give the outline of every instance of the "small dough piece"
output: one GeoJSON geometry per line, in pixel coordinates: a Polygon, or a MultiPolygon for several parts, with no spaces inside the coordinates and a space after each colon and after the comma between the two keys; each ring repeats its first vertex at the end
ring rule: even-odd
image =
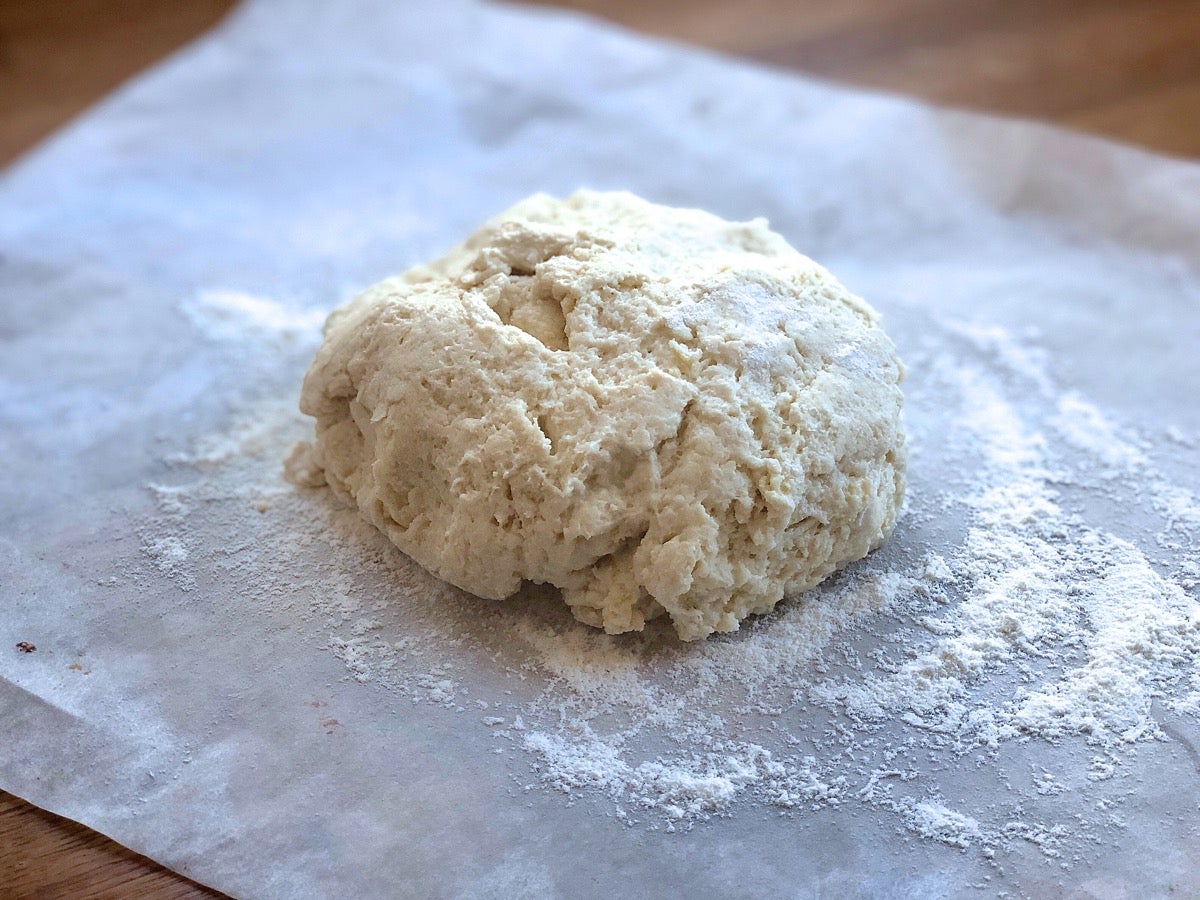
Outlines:
{"type": "Polygon", "coordinates": [[[564,200],[534,195],[488,223],[445,257],[374,286],[328,317],[323,344],[304,380],[300,409],[317,419],[311,469],[424,568],[471,593],[497,599],[511,596],[526,581],[557,585],[577,619],[612,633],[641,630],[647,620],[666,613],[684,641],[735,630],[746,616],[767,611],[881,545],[893,528],[904,491],[901,366],[874,310],[758,220],[733,224],[701,211],[657,206],[629,194],[581,191],[564,200]]]}

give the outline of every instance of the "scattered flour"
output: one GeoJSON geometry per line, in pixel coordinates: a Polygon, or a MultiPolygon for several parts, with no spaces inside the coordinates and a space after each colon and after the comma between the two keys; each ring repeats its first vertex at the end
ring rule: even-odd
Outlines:
{"type": "Polygon", "coordinates": [[[297,311],[274,299],[256,296],[233,290],[207,290],[182,303],[181,309],[193,326],[205,337],[215,342],[225,343],[272,342],[303,339],[319,331],[326,317],[326,311],[319,309],[297,311]]]}
{"type": "Polygon", "coordinates": [[[1166,521],[1169,530],[1178,527],[1186,528],[1190,533],[1200,528],[1200,497],[1187,489],[1173,484],[1154,484],[1151,489],[1155,508],[1166,521]]]}
{"type": "Polygon", "coordinates": [[[1057,413],[1052,420],[1053,427],[1064,440],[1098,460],[1115,474],[1143,467],[1147,461],[1142,449],[1120,433],[1115,425],[1094,405],[1086,401],[1076,391],[1068,391],[1058,398],[1057,413]]]}
{"type": "Polygon", "coordinates": [[[189,555],[187,548],[179,538],[172,535],[157,537],[146,534],[143,538],[143,549],[160,572],[174,579],[185,590],[191,590],[194,586],[194,579],[186,565],[189,555]]]}
{"type": "Polygon", "coordinates": [[[902,816],[906,827],[923,837],[935,840],[964,849],[981,838],[980,822],[971,817],[951,810],[934,801],[910,801],[897,804],[897,810],[902,816]]]}
{"type": "MultiPolygon", "coordinates": [[[[157,572],[193,586],[202,567],[214,590],[290,614],[346,665],[347,677],[462,716],[464,730],[482,749],[506,752],[517,787],[606,803],[619,823],[674,830],[751,807],[797,817],[813,809],[865,809],[909,835],[996,859],[1027,846],[1066,866],[1120,837],[1125,774],[1140,746],[1174,740],[1164,716],[1200,720],[1200,570],[1193,543],[1200,518],[1196,496],[1156,473],[1152,442],[1115,422],[1080,394],[1056,389],[1042,350],[996,326],[952,322],[912,353],[906,403],[913,442],[910,505],[892,544],[813,591],[745,624],[741,632],[685,646],[653,622],[642,635],[609,636],[573,622],[543,587],[503,604],[477,600],[429,577],[324,491],[292,488],[281,478],[280,461],[308,428],[288,400],[246,409],[227,429],[170,458],[179,483],[147,486],[160,513],[143,527],[143,550],[157,572]],[[1095,495],[1134,511],[1147,526],[1141,538],[1113,534],[1079,500],[1095,495]],[[1145,549],[1173,534],[1173,572],[1145,549]],[[201,551],[239,541],[237,555],[201,551]]],[[[228,313],[231,336],[283,330],[315,345],[316,324],[273,305],[220,295],[202,297],[205,333],[217,337],[228,313]]]]}

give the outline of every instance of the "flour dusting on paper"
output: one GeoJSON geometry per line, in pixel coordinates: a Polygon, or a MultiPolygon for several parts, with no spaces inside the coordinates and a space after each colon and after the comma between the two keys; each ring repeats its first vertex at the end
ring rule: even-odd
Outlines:
{"type": "MultiPolygon", "coordinates": [[[[187,582],[214,580],[237,602],[267,604],[324,635],[319,646],[297,646],[296,653],[333,652],[364,690],[387,689],[404,702],[436,705],[477,733],[479,752],[507,758],[516,792],[559,792],[567,803],[597,801],[623,825],[671,830],[756,809],[794,817],[813,809],[873,810],[908,835],[996,858],[1024,847],[1065,866],[1119,839],[1128,765],[1147,742],[1173,741],[1165,716],[1200,716],[1200,617],[1196,498],[1156,470],[1153,442],[1120,424],[1081,394],[1056,387],[1038,343],[992,325],[952,321],[911,341],[906,413],[913,440],[910,506],[891,545],[808,593],[745,625],[740,633],[684,646],[657,622],[640,635],[609,636],[572,621],[546,589],[532,589],[506,604],[472,598],[421,571],[326,491],[293,488],[281,476],[281,460],[310,427],[289,401],[273,400],[240,411],[223,431],[173,459],[177,483],[148,485],[160,513],[143,527],[144,549],[159,573],[187,582]],[[1141,535],[1112,534],[1090,503],[1139,508],[1159,530],[1141,535]],[[1022,754],[1033,741],[1046,750],[1032,769],[1022,754]],[[1167,541],[1175,568],[1153,554],[1167,541]],[[977,787],[962,787],[968,769],[977,787]],[[212,552],[233,542],[237,552],[212,552]]],[[[317,323],[276,317],[277,305],[216,303],[220,316],[247,314],[258,324],[237,334],[270,344],[272,329],[316,346],[317,323]]],[[[270,366],[270,354],[250,354],[256,365],[270,366]]]]}

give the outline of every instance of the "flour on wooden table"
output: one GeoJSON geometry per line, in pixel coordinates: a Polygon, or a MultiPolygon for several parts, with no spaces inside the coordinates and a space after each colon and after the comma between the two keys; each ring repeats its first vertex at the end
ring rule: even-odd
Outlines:
{"type": "MultiPolygon", "coordinates": [[[[1120,840],[1130,763],[1146,748],[1172,742],[1170,717],[1200,717],[1199,513],[1195,494],[1161,474],[1158,439],[1123,424],[1080,393],[1057,386],[1036,340],[987,323],[950,322],[910,341],[907,409],[912,440],[910,502],[891,545],[816,589],[745,625],[741,632],[686,646],[653,622],[643,635],[608,636],[572,621],[548,592],[536,588],[505,604],[479,600],[440,583],[400,555],[353,511],[337,506],[325,491],[294,489],[281,478],[281,459],[307,429],[289,397],[248,404],[220,431],[173,458],[172,480],[147,486],[160,512],[143,525],[144,552],[159,575],[211,585],[215,595],[273,608],[314,637],[296,653],[326,650],[345,662],[347,678],[459,717],[481,752],[507,757],[515,790],[561,792],[566,803],[595,802],[626,826],[684,830],[711,816],[739,816],[755,809],[796,817],[811,809],[870,810],[909,835],[999,860],[1028,846],[1054,864],[1071,865],[1120,840]],[[1135,511],[1151,528],[1120,535],[1092,503],[1135,511]]],[[[316,345],[312,315],[207,297],[188,313],[214,339],[271,345],[282,338],[316,345]],[[229,325],[235,315],[250,316],[253,328],[229,325]]],[[[1196,437],[1168,424],[1170,443],[1193,446],[1196,437]]],[[[266,352],[245,354],[261,368],[273,364],[266,352]]]]}

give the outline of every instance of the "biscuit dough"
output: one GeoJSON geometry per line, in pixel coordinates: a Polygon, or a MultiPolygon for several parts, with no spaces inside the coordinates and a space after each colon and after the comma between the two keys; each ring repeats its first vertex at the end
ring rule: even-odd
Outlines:
{"type": "Polygon", "coordinates": [[[321,478],[423,567],[469,592],[488,598],[508,598],[526,581],[557,585],[576,618],[612,633],[642,629],[646,620],[666,613],[684,641],[738,629],[740,621],[810,587],[883,543],[894,525],[904,488],[901,364],[873,309],[758,220],[734,224],[704,212],[653,205],[630,194],[580,191],[563,201],[536,194],[494,219],[443,258],[376,285],[329,316],[322,345],[304,380],[300,409],[316,418],[316,441],[307,457],[308,477],[321,478]]]}

